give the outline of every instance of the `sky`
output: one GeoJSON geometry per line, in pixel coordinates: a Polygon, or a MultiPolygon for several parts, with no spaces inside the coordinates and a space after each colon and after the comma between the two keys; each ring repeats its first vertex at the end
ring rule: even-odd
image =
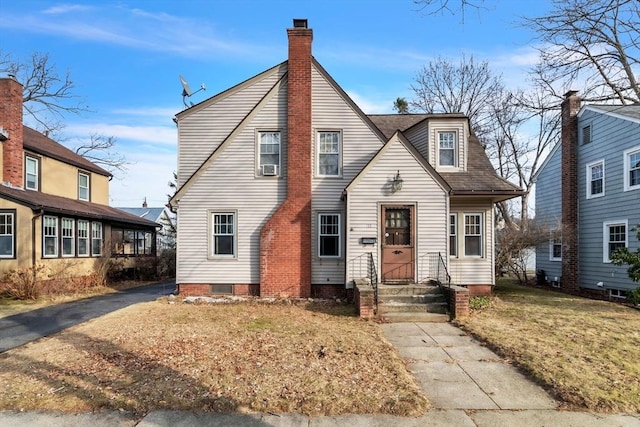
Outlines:
{"type": "Polygon", "coordinates": [[[206,89],[192,95],[188,102],[201,102],[285,60],[287,55],[287,30],[295,18],[308,19],[309,28],[313,29],[313,55],[365,113],[392,113],[396,97],[412,98],[411,87],[419,70],[439,56],[457,63],[463,54],[488,63],[493,71],[502,75],[507,86],[515,88],[525,83],[527,71],[537,60],[534,35],[520,24],[520,18],[540,16],[550,8],[550,0],[485,0],[481,9],[467,9],[464,15],[447,13],[428,14],[411,0],[198,0],[78,1],[0,0],[0,51],[16,61],[28,62],[35,51],[46,54],[60,76],[69,72],[74,83],[74,94],[92,110],[81,115],[66,115],[60,141],[71,148],[94,134],[116,137],[116,149],[129,163],[125,172],[115,172],[110,185],[110,205],[117,207],[140,207],[145,198],[150,206],[164,206],[171,191],[168,185],[177,167],[177,131],[172,118],[185,108],[179,76],[183,75],[194,92],[204,84],[206,89]]]}

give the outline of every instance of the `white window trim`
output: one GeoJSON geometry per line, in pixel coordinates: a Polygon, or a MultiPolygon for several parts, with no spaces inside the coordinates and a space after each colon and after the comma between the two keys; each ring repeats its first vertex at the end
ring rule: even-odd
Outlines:
{"type": "Polygon", "coordinates": [[[91,197],[90,184],[90,175],[86,173],[82,172],[78,172],[78,199],[84,201],[90,201],[91,197]],[[86,176],[87,180],[87,184],[86,188],[87,192],[87,198],[82,198],[81,195],[81,189],[86,187],[82,187],[80,181],[80,176],[86,176]]]}
{"type": "Polygon", "coordinates": [[[238,259],[238,210],[209,210],[208,213],[209,217],[208,224],[208,258],[221,260],[222,259],[230,260],[231,259],[238,259]],[[215,238],[214,233],[215,229],[214,220],[214,215],[233,215],[233,254],[215,254],[215,238]]]}
{"type": "Polygon", "coordinates": [[[58,252],[59,244],[59,235],[60,225],[57,216],[43,216],[42,225],[42,258],[57,258],[59,251],[58,252]],[[46,222],[47,219],[53,219],[55,222],[55,235],[49,235],[45,234],[46,222]],[[54,250],[54,254],[46,254],[46,238],[55,238],[54,250]]]}
{"type": "Polygon", "coordinates": [[[458,225],[458,217],[457,213],[450,213],[449,218],[448,230],[449,242],[449,258],[458,258],[459,254],[458,233],[459,228],[458,225]],[[455,238],[455,252],[453,255],[451,252],[451,237],[455,238]],[[451,233],[452,225],[454,228],[454,234],[451,233]]]}
{"type": "MultiPolygon", "coordinates": [[[[484,214],[477,212],[471,212],[469,213],[464,213],[463,224],[463,253],[465,257],[470,258],[483,258],[485,253],[484,246],[485,235],[484,218],[484,214]],[[480,255],[466,255],[466,236],[467,238],[466,229],[466,219],[471,216],[479,216],[480,218],[479,224],[480,228],[480,235],[479,233],[480,241],[480,255]]],[[[478,236],[474,234],[468,236],[478,236]]]]}
{"type": "Polygon", "coordinates": [[[102,256],[104,243],[103,230],[103,224],[99,222],[92,222],[91,225],[90,237],[91,235],[90,244],[90,250],[91,256],[102,256]],[[93,244],[94,240],[100,240],[100,251],[101,252],[97,253],[93,251],[94,246],[93,244]],[[96,238],[96,232],[99,227],[100,235],[96,238]]]}
{"type": "Polygon", "coordinates": [[[25,172],[24,181],[25,189],[33,191],[39,191],[39,166],[40,168],[39,158],[30,155],[26,155],[25,158],[25,172]],[[28,187],[27,182],[27,165],[29,160],[32,160],[35,164],[35,188],[32,188],[28,187]]]}
{"type": "Polygon", "coordinates": [[[640,189],[640,184],[634,185],[630,185],[630,179],[629,175],[630,171],[629,164],[629,157],[633,154],[640,152],[640,146],[636,146],[623,152],[624,176],[624,192],[629,191],[636,190],[640,189]]]}
{"type": "Polygon", "coordinates": [[[3,236],[11,236],[11,255],[0,255],[0,259],[11,259],[15,258],[16,244],[16,216],[14,212],[8,212],[0,212],[0,215],[3,216],[11,217],[11,234],[3,234],[3,236]]]}
{"type": "Polygon", "coordinates": [[[91,230],[90,221],[86,220],[78,220],[78,223],[76,229],[78,243],[77,248],[78,246],[78,257],[89,257],[91,254],[91,230]],[[80,253],[79,250],[80,247],[79,242],[81,240],[86,240],[86,246],[87,250],[86,253],[80,253]],[[86,237],[80,237],[79,233],[80,231],[80,223],[86,224],[86,233],[87,233],[86,237]]]}
{"type": "MultiPolygon", "coordinates": [[[[562,261],[562,256],[558,257],[554,257],[554,246],[556,245],[554,237],[552,231],[552,236],[550,237],[549,244],[549,260],[552,261],[562,261]]],[[[560,236],[559,243],[558,243],[562,248],[562,241],[560,236]]]]}
{"type": "Polygon", "coordinates": [[[62,218],[60,222],[60,231],[61,253],[62,257],[75,257],[75,221],[70,218],[62,218]],[[64,243],[65,239],[71,240],[71,254],[64,254],[64,243]],[[71,235],[65,237],[64,232],[65,228],[64,227],[65,221],[70,221],[71,227],[71,235]]]}
{"type": "Polygon", "coordinates": [[[279,136],[278,156],[278,160],[277,169],[275,177],[278,177],[282,175],[282,132],[279,130],[257,130],[256,133],[256,139],[257,147],[256,149],[257,157],[256,161],[257,165],[257,172],[256,176],[268,178],[274,178],[271,176],[265,176],[262,174],[261,151],[262,144],[261,143],[261,135],[267,133],[277,133],[279,136]]]}
{"type": "Polygon", "coordinates": [[[436,151],[436,156],[437,167],[445,169],[447,168],[451,169],[458,168],[459,160],[458,162],[459,144],[459,136],[457,130],[443,129],[438,129],[436,132],[436,139],[435,143],[436,151]],[[453,165],[444,165],[440,164],[440,134],[451,133],[454,135],[453,160],[453,165]]]}
{"type": "Polygon", "coordinates": [[[586,165],[586,198],[591,199],[605,196],[605,181],[606,177],[605,168],[605,163],[604,159],[603,159],[590,163],[586,165]],[[597,166],[602,164],[602,192],[597,194],[591,194],[592,178],[591,172],[593,167],[597,166]]]}
{"type": "Polygon", "coordinates": [[[628,221],[626,218],[625,220],[607,221],[603,223],[603,263],[611,263],[611,260],[609,258],[609,228],[612,226],[625,225],[625,247],[629,248],[628,247],[629,234],[628,221]]]}
{"type": "Polygon", "coordinates": [[[315,158],[316,172],[316,177],[331,178],[342,178],[343,169],[342,165],[343,151],[343,134],[342,130],[332,129],[320,129],[316,131],[315,138],[316,154],[315,158]],[[320,141],[319,141],[321,133],[337,133],[339,138],[338,145],[338,171],[337,175],[325,175],[320,173],[320,141]]]}
{"type": "MultiPolygon", "coordinates": [[[[320,212],[317,216],[317,253],[319,258],[326,259],[338,259],[342,257],[342,220],[340,212],[320,212]],[[338,255],[321,255],[321,237],[324,236],[321,232],[321,216],[337,216],[338,220],[338,255]]],[[[332,234],[328,234],[325,236],[337,236],[332,234]]]]}

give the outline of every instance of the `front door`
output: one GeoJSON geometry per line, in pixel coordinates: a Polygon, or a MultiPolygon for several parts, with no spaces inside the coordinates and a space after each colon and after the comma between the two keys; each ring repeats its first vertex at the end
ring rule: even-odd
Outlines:
{"type": "Polygon", "coordinates": [[[414,228],[414,206],[383,206],[382,209],[382,281],[388,283],[406,283],[414,281],[415,264],[414,247],[415,243],[414,228]]]}

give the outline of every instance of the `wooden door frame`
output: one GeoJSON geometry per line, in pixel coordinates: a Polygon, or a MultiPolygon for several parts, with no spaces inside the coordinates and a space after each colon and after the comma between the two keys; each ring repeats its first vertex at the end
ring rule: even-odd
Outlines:
{"type": "Polygon", "coordinates": [[[384,234],[386,217],[385,213],[387,208],[398,209],[408,208],[410,211],[410,237],[412,253],[411,255],[413,266],[410,280],[415,282],[416,278],[416,274],[417,262],[416,258],[417,248],[417,231],[416,226],[417,222],[416,218],[417,214],[417,204],[414,202],[401,203],[403,202],[392,203],[378,202],[378,212],[380,219],[379,224],[378,235],[380,239],[379,252],[379,276],[382,283],[384,283],[383,269],[384,261],[384,245],[385,247],[384,234]]]}

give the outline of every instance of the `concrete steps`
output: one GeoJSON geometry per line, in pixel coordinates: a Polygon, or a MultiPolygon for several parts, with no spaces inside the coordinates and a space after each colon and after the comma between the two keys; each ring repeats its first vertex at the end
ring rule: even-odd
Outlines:
{"type": "Polygon", "coordinates": [[[407,284],[405,285],[379,285],[378,290],[378,317],[382,320],[390,322],[445,322],[449,321],[448,309],[446,301],[439,288],[433,285],[413,284],[407,284]]]}

